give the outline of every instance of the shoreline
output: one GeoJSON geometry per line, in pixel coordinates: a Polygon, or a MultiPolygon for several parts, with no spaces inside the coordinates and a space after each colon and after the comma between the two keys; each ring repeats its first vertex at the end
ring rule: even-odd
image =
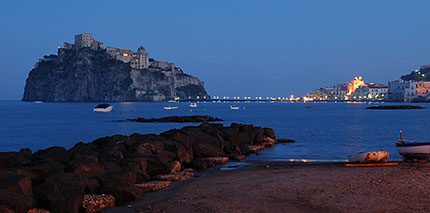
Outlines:
{"type": "Polygon", "coordinates": [[[370,167],[346,167],[344,163],[309,163],[287,162],[268,162],[258,161],[234,170],[214,170],[199,172],[201,176],[185,181],[176,183],[167,189],[147,194],[140,200],[131,202],[125,205],[107,209],[103,212],[234,212],[329,212],[421,212],[429,209],[430,205],[427,201],[430,196],[426,193],[430,188],[425,180],[429,179],[430,163],[409,162],[401,162],[396,166],[370,167]]]}

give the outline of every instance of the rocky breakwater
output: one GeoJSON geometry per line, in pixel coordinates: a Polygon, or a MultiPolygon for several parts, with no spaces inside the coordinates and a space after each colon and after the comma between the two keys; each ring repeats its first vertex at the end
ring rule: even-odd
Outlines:
{"type": "Polygon", "coordinates": [[[0,212],[21,212],[46,210],[52,212],[76,212],[83,211],[90,212],[99,211],[104,208],[134,200],[142,199],[145,192],[157,190],[167,187],[174,181],[186,180],[194,176],[194,170],[203,170],[220,163],[226,163],[229,159],[242,161],[245,155],[261,150],[276,143],[275,133],[272,129],[240,124],[223,125],[205,123],[198,126],[187,127],[167,131],[158,135],[154,134],[141,135],[136,133],[129,136],[121,135],[99,138],[87,144],[80,142],[68,150],[61,147],[52,147],[32,153],[30,149],[23,149],[18,152],[6,152],[0,153],[0,212]]]}

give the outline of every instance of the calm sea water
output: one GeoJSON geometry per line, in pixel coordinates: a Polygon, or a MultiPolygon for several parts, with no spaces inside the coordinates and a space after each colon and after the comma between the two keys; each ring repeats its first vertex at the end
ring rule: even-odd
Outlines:
{"type": "Polygon", "coordinates": [[[184,126],[196,124],[115,122],[113,121],[139,117],[150,118],[177,115],[209,115],[223,118],[225,126],[234,122],[274,128],[278,138],[290,138],[295,139],[297,143],[285,144],[280,144],[265,150],[258,155],[249,156],[249,159],[280,160],[296,159],[319,160],[345,160],[347,155],[362,151],[385,150],[390,152],[390,159],[395,160],[401,159],[396,150],[394,143],[399,134],[399,129],[403,130],[405,137],[413,138],[417,141],[430,141],[430,134],[427,129],[430,125],[430,104],[418,104],[427,108],[423,110],[366,110],[366,106],[381,104],[323,103],[237,103],[233,105],[241,106],[241,110],[229,110],[230,103],[198,103],[198,108],[190,110],[187,103],[174,103],[180,109],[168,111],[163,110],[163,106],[174,105],[170,103],[111,103],[116,106],[111,113],[95,113],[91,111],[97,103],[39,103],[15,101],[0,101],[0,151],[16,151],[23,147],[28,147],[34,151],[52,146],[62,146],[69,148],[79,141],[89,142],[97,138],[116,134],[149,133],[160,133],[172,128],[180,128],[184,126]]]}

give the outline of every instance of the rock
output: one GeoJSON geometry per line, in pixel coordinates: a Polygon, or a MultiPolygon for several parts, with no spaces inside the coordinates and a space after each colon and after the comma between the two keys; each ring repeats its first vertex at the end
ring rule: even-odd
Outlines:
{"type": "Polygon", "coordinates": [[[0,204],[0,212],[3,213],[15,213],[13,210],[8,207],[4,205],[0,204]]]}
{"type": "Polygon", "coordinates": [[[82,206],[85,210],[88,213],[96,212],[100,212],[104,209],[115,206],[115,199],[112,195],[104,194],[98,195],[92,194],[88,194],[84,196],[84,200],[83,201],[82,206]]]}
{"type": "Polygon", "coordinates": [[[173,66],[167,67],[159,66],[155,62],[149,67],[145,69],[133,69],[129,63],[123,63],[123,61],[117,60],[104,50],[94,50],[89,48],[73,49],[68,49],[60,48],[58,51],[58,56],[54,56],[46,60],[39,61],[30,72],[26,82],[24,93],[23,101],[71,102],[87,102],[91,101],[95,102],[116,101],[161,101],[172,100],[177,97],[183,100],[192,97],[209,97],[204,87],[204,83],[198,79],[190,75],[186,74],[180,69],[173,66]]]}
{"type": "Polygon", "coordinates": [[[276,138],[274,130],[270,128],[263,128],[264,132],[264,136],[265,135],[273,139],[274,139],[276,138]]]}
{"type": "Polygon", "coordinates": [[[204,143],[198,143],[200,144],[195,144],[193,145],[193,149],[195,157],[201,158],[208,157],[218,157],[223,156],[224,152],[220,149],[212,145],[204,143]]]}
{"type": "Polygon", "coordinates": [[[29,210],[28,209],[27,213],[51,213],[49,211],[42,209],[38,208],[34,208],[29,210]]]}
{"type": "Polygon", "coordinates": [[[194,177],[194,173],[192,172],[178,172],[173,174],[157,175],[153,177],[154,180],[165,181],[183,181],[191,178],[194,177]]]}
{"type": "Polygon", "coordinates": [[[64,172],[65,168],[65,165],[55,160],[51,159],[47,159],[45,160],[41,160],[33,161],[29,164],[28,164],[24,167],[21,168],[25,171],[26,171],[31,179],[33,185],[36,185],[42,182],[48,176],[64,172]]]}
{"type": "Polygon", "coordinates": [[[203,160],[208,161],[209,161],[213,164],[225,164],[227,163],[229,158],[227,157],[206,157],[208,158],[203,158],[203,160]]]}
{"type": "Polygon", "coordinates": [[[0,188],[12,192],[23,195],[28,197],[32,197],[32,183],[30,177],[22,175],[11,175],[4,178],[0,179],[0,188]]]}
{"type": "Polygon", "coordinates": [[[87,176],[85,177],[103,176],[106,172],[105,168],[101,165],[97,163],[89,161],[85,159],[86,160],[76,160],[73,162],[72,163],[72,168],[73,174],[87,176]]]}
{"type": "Polygon", "coordinates": [[[155,144],[149,143],[144,143],[137,146],[136,149],[137,156],[146,157],[151,157],[155,156],[158,152],[158,151],[154,145],[155,144]]]}
{"type": "Polygon", "coordinates": [[[153,176],[154,176],[158,174],[166,174],[170,173],[171,169],[170,167],[170,163],[165,160],[166,159],[154,158],[149,158],[148,160],[147,158],[148,166],[147,171],[148,175],[153,176]]]}
{"type": "Polygon", "coordinates": [[[197,122],[197,123],[206,122],[223,121],[223,120],[216,117],[198,115],[194,115],[192,116],[172,116],[159,118],[155,118],[147,119],[139,117],[136,119],[127,119],[128,121],[141,122],[174,122],[178,123],[197,122]]]}
{"type": "Polygon", "coordinates": [[[71,173],[58,173],[60,174],[53,175],[46,178],[44,183],[33,187],[34,197],[39,206],[52,212],[79,212],[80,207],[84,197],[88,184],[88,180],[86,177],[79,175],[75,175],[71,173]]]}
{"type": "Polygon", "coordinates": [[[37,151],[37,152],[32,155],[32,159],[35,160],[43,160],[52,159],[64,164],[65,164],[69,163],[70,159],[70,155],[65,148],[61,147],[54,146],[47,149],[37,151]]]}
{"type": "Polygon", "coordinates": [[[242,153],[248,155],[246,154],[255,153],[261,151],[266,147],[263,145],[252,145],[244,144],[240,144],[239,147],[242,153]]]}
{"type": "Polygon", "coordinates": [[[122,205],[126,203],[127,202],[141,199],[144,193],[144,192],[141,188],[137,187],[136,188],[134,184],[119,184],[112,182],[105,184],[101,189],[101,192],[106,194],[110,194],[114,196],[117,204],[122,205]]]}
{"type": "Polygon", "coordinates": [[[171,181],[149,181],[151,182],[147,182],[140,184],[136,184],[135,186],[140,188],[144,191],[146,192],[157,191],[162,189],[167,188],[171,185],[171,181]]]}
{"type": "Polygon", "coordinates": [[[31,159],[31,150],[27,148],[23,148],[25,149],[22,149],[18,152],[0,152],[0,168],[4,168],[17,167],[22,166],[28,163],[30,163],[31,159]]]}
{"type": "Polygon", "coordinates": [[[213,166],[212,162],[203,160],[202,158],[197,158],[193,160],[189,165],[191,167],[197,170],[206,170],[208,168],[213,166]]]}
{"type": "Polygon", "coordinates": [[[191,161],[191,157],[189,153],[186,150],[184,146],[177,142],[171,141],[166,141],[164,145],[164,150],[175,154],[175,159],[179,161],[181,163],[185,162],[189,162],[191,161]]]}
{"type": "MultiPolygon", "coordinates": [[[[27,196],[13,192],[8,191],[4,189],[0,189],[0,205],[6,206],[4,207],[6,211],[11,210],[15,212],[25,212],[30,209],[34,207],[35,203],[34,199],[32,197],[28,196],[27,196]]],[[[2,209],[1,206],[0,209],[2,209]]]]}
{"type": "Polygon", "coordinates": [[[245,155],[240,155],[230,154],[232,155],[227,155],[229,159],[229,160],[236,161],[243,161],[245,159],[245,155]]]}
{"type": "Polygon", "coordinates": [[[170,165],[170,173],[172,173],[172,174],[180,171],[181,169],[181,163],[177,161],[173,161],[170,165]]]}
{"type": "Polygon", "coordinates": [[[276,142],[279,143],[292,143],[296,141],[292,139],[291,139],[277,139],[276,142]]]}
{"type": "Polygon", "coordinates": [[[264,137],[263,141],[264,141],[263,143],[264,147],[270,147],[274,146],[277,142],[275,139],[271,138],[266,136],[267,137],[264,137]]]}

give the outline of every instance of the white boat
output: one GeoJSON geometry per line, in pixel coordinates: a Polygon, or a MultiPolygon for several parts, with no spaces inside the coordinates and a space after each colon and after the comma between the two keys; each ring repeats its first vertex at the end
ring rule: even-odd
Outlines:
{"type": "Polygon", "coordinates": [[[409,141],[403,140],[402,131],[400,131],[400,137],[401,138],[396,141],[396,147],[400,155],[402,156],[403,160],[430,160],[430,142],[414,142],[413,140],[409,141]]]}
{"type": "Polygon", "coordinates": [[[169,110],[178,109],[178,106],[167,106],[162,108],[165,110],[169,110]]]}
{"type": "Polygon", "coordinates": [[[113,108],[113,106],[108,104],[100,104],[96,106],[93,110],[95,112],[102,112],[104,113],[111,112],[113,108]]]}
{"type": "Polygon", "coordinates": [[[190,103],[189,107],[192,108],[197,108],[197,104],[195,103],[190,103]]]}
{"type": "Polygon", "coordinates": [[[377,151],[375,152],[361,152],[357,154],[347,156],[349,162],[359,162],[363,163],[374,162],[385,162],[387,161],[389,156],[389,152],[387,151],[377,151]]]}
{"type": "Polygon", "coordinates": [[[239,110],[241,108],[237,106],[230,106],[230,109],[233,110],[239,110]]]}

